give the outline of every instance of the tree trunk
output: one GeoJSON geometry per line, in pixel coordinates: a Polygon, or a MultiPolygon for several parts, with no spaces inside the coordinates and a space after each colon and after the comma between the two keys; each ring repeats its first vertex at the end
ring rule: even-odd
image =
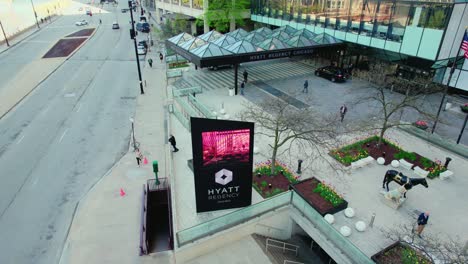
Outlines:
{"type": "Polygon", "coordinates": [[[275,175],[276,173],[276,160],[277,150],[278,148],[275,143],[275,147],[274,145],[271,161],[271,175],[275,175]]]}
{"type": "Polygon", "coordinates": [[[385,122],[383,127],[380,133],[380,135],[378,143],[378,147],[380,148],[383,140],[383,137],[387,129],[386,126],[386,122],[385,122]]]}

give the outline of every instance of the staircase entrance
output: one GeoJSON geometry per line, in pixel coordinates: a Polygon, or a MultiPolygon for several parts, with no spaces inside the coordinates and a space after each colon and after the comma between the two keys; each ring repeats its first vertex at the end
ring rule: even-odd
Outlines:
{"type": "Polygon", "coordinates": [[[156,180],[149,180],[145,186],[143,194],[142,222],[140,248],[140,254],[147,254],[165,251],[173,249],[173,239],[172,216],[170,193],[170,188],[165,177],[159,180],[159,184],[156,184],[156,180]]]}
{"type": "Polygon", "coordinates": [[[299,225],[294,222],[293,225],[293,232],[292,237],[290,241],[307,249],[310,254],[314,256],[314,263],[332,264],[336,264],[336,263],[319,244],[310,237],[299,225]]]}

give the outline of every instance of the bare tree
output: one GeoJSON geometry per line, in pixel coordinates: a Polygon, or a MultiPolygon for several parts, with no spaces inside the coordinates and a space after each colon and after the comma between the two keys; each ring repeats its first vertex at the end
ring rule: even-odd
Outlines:
{"type": "Polygon", "coordinates": [[[275,167],[277,156],[290,149],[292,143],[297,141],[302,146],[307,145],[307,147],[313,149],[315,153],[320,155],[320,147],[325,147],[329,149],[332,142],[330,139],[334,138],[333,124],[336,120],[320,117],[309,108],[305,109],[298,109],[277,98],[270,98],[256,105],[248,104],[245,107],[245,111],[240,114],[241,119],[253,122],[257,125],[256,133],[267,137],[272,140],[269,145],[271,149],[271,175],[276,174],[275,167]]]}
{"type": "Polygon", "coordinates": [[[443,263],[458,264],[467,263],[468,259],[468,241],[463,241],[459,238],[451,238],[442,234],[432,234],[425,231],[423,238],[417,238],[414,232],[415,228],[415,222],[411,223],[407,223],[398,225],[389,229],[382,230],[385,237],[393,241],[402,243],[416,249],[424,255],[429,260],[433,263],[443,263]]]}
{"type": "Polygon", "coordinates": [[[356,104],[368,103],[373,102],[377,108],[377,117],[381,118],[368,123],[362,127],[365,129],[377,129],[380,131],[379,146],[381,145],[383,137],[388,129],[401,126],[408,125],[408,123],[401,122],[403,111],[407,109],[415,111],[429,120],[433,120],[435,116],[425,109],[424,110],[423,101],[424,97],[430,94],[442,91],[442,87],[434,83],[430,79],[418,78],[413,80],[409,80],[397,77],[392,74],[392,69],[384,63],[377,63],[372,65],[370,71],[354,71],[353,76],[367,81],[371,84],[365,95],[354,102],[356,104]],[[392,92],[397,91],[397,93],[392,92]]]}

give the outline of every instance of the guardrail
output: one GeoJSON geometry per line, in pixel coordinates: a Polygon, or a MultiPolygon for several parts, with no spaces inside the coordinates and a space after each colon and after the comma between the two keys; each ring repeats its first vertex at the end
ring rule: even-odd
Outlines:
{"type": "Polygon", "coordinates": [[[140,233],[140,237],[139,254],[140,256],[149,254],[148,253],[148,245],[146,237],[146,233],[147,215],[147,203],[148,187],[144,183],[143,187],[142,200],[141,220],[140,233]]]}
{"type": "Polygon", "coordinates": [[[192,87],[179,89],[172,89],[173,97],[177,97],[190,95],[196,93],[194,94],[201,93],[202,93],[202,87],[198,86],[196,86],[192,87]]]}
{"type": "Polygon", "coordinates": [[[266,241],[266,250],[268,253],[268,247],[272,247],[279,248],[283,250],[284,253],[286,250],[294,252],[295,252],[296,257],[298,254],[299,246],[292,244],[284,242],[270,238],[267,238],[266,241]]]}
{"type": "Polygon", "coordinates": [[[306,263],[299,262],[288,260],[284,260],[283,264],[289,264],[287,263],[294,264],[304,264],[306,263]]]}
{"type": "Polygon", "coordinates": [[[191,94],[189,94],[188,97],[188,101],[191,106],[195,109],[202,115],[207,118],[211,118],[213,119],[217,117],[204,105],[196,98],[191,94]]]}

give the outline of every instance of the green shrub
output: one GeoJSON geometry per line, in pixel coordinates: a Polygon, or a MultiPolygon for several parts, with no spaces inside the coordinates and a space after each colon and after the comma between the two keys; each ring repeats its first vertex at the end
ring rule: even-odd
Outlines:
{"type": "Polygon", "coordinates": [[[401,150],[401,151],[397,153],[394,155],[394,159],[398,159],[396,160],[402,159],[406,159],[410,161],[415,161],[416,159],[416,154],[413,152],[408,152],[401,150]]]}
{"type": "Polygon", "coordinates": [[[315,193],[319,193],[321,197],[330,202],[335,207],[339,205],[344,202],[344,201],[340,195],[338,195],[332,187],[327,185],[323,183],[319,183],[315,189],[312,191],[315,193]]]}
{"type": "Polygon", "coordinates": [[[262,187],[264,188],[268,186],[268,183],[266,181],[262,181],[261,184],[262,187]]]}

